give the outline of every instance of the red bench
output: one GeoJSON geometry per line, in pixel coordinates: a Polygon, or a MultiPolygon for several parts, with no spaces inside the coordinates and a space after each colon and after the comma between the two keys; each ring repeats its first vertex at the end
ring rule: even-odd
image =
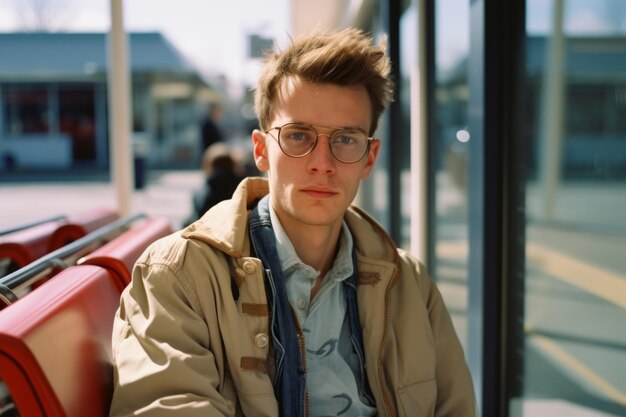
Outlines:
{"type": "Polygon", "coordinates": [[[60,226],[52,235],[49,242],[48,252],[62,247],[86,235],[91,232],[116,220],[120,217],[116,212],[107,208],[100,208],[69,217],[66,223],[60,226]]]}
{"type": "Polygon", "coordinates": [[[12,264],[8,266],[9,271],[18,269],[49,252],[50,239],[53,234],[64,222],[63,220],[57,220],[37,225],[26,229],[6,234],[0,237],[0,259],[9,259],[12,264]]]}
{"type": "MultiPolygon", "coordinates": [[[[97,229],[118,219],[118,215],[113,209],[99,208],[85,213],[72,216],[64,220],[51,221],[22,230],[0,236],[0,260],[8,258],[7,273],[23,267],[46,254],[84,236],[97,229]]],[[[0,270],[0,276],[4,275],[0,270]]]]}
{"type": "Polygon", "coordinates": [[[168,220],[161,218],[152,218],[137,223],[128,230],[106,244],[87,255],[79,260],[77,264],[86,265],[96,265],[107,269],[117,277],[121,291],[130,282],[132,269],[135,262],[148,245],[160,238],[169,234],[172,232],[171,226],[168,220]]]}
{"type": "Polygon", "coordinates": [[[107,269],[92,265],[80,265],[67,268],[24,298],[0,311],[0,379],[5,385],[19,415],[31,417],[103,417],[108,415],[112,384],[111,351],[111,337],[113,318],[118,305],[120,292],[115,279],[107,269]]]}

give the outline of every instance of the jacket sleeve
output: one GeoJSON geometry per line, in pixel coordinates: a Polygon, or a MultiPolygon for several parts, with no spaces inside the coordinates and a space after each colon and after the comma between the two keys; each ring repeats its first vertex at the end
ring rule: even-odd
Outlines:
{"type": "Polygon", "coordinates": [[[134,268],[132,281],[122,294],[113,329],[113,342],[114,390],[110,413],[112,417],[131,416],[164,416],[181,415],[193,417],[231,416],[235,414],[235,405],[219,393],[220,374],[214,357],[210,349],[209,334],[206,323],[191,291],[169,265],[137,263],[134,268]]]}
{"type": "Polygon", "coordinates": [[[450,316],[442,297],[436,285],[427,274],[423,265],[419,265],[420,272],[423,276],[422,279],[424,286],[429,317],[435,341],[436,359],[437,400],[435,410],[435,417],[453,417],[457,416],[472,417],[477,415],[476,401],[472,381],[462,347],[454,329],[450,316]]]}

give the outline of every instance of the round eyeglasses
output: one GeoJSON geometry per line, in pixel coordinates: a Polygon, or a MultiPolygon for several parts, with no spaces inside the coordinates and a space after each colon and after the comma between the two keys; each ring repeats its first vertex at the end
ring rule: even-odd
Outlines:
{"type": "Polygon", "coordinates": [[[316,146],[319,136],[325,136],[329,137],[329,142],[332,154],[338,161],[349,164],[358,162],[366,155],[370,148],[370,144],[374,139],[359,129],[343,128],[336,128],[329,134],[323,133],[319,133],[314,126],[300,123],[288,123],[282,126],[271,128],[264,132],[268,134],[272,130],[278,130],[278,137],[271,136],[276,139],[283,153],[291,157],[298,158],[303,157],[310,153],[316,146]]]}

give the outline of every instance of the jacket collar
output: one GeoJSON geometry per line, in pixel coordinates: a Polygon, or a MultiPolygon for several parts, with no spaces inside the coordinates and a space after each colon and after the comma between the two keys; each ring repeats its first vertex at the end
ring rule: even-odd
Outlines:
{"type": "Polygon", "coordinates": [[[233,257],[249,256],[250,252],[247,222],[249,209],[255,206],[259,199],[269,192],[268,184],[265,179],[256,177],[244,178],[235,191],[231,199],[223,201],[212,207],[198,220],[182,230],[182,237],[202,241],[233,257]]]}

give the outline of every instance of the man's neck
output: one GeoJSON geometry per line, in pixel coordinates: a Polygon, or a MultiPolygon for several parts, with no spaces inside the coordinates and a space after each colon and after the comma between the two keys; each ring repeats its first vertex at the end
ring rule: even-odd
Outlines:
{"type": "Polygon", "coordinates": [[[309,226],[293,228],[288,225],[283,225],[284,230],[292,244],[299,258],[306,264],[314,268],[320,272],[320,280],[331,268],[335,259],[341,228],[341,224],[334,226],[309,226]]]}

